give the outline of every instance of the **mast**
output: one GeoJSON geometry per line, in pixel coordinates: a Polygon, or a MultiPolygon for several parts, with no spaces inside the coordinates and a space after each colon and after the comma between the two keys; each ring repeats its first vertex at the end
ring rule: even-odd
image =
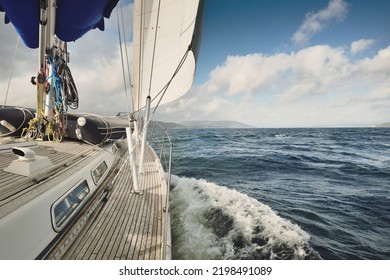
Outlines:
{"type": "Polygon", "coordinates": [[[35,122],[31,124],[29,128],[30,134],[41,140],[61,141],[65,131],[62,113],[64,112],[66,105],[62,89],[62,82],[58,75],[57,71],[59,63],[66,63],[68,59],[68,54],[66,48],[66,43],[58,39],[55,35],[55,26],[56,18],[57,0],[40,0],[39,57],[39,61],[38,72],[36,80],[31,81],[37,85],[36,114],[35,122]]]}
{"type": "Polygon", "coordinates": [[[43,126],[44,116],[44,104],[46,88],[46,80],[45,57],[45,45],[46,39],[47,17],[47,12],[48,0],[40,0],[40,20],[39,25],[40,23],[39,36],[39,58],[38,73],[36,81],[37,89],[36,111],[36,115],[37,127],[36,126],[37,134],[41,129],[42,124],[43,126]]]}
{"type": "MultiPolygon", "coordinates": [[[[53,58],[54,56],[54,34],[55,30],[56,10],[56,0],[48,0],[47,11],[47,18],[46,31],[44,35],[46,37],[44,45],[46,56],[53,58]]],[[[54,97],[55,91],[54,93],[53,79],[48,79],[49,88],[45,100],[45,113],[44,115],[47,121],[52,122],[53,120],[54,97]]],[[[49,60],[47,66],[49,66],[46,70],[48,74],[47,78],[53,76],[53,67],[50,67],[48,64],[50,64],[50,60],[49,60]]]]}

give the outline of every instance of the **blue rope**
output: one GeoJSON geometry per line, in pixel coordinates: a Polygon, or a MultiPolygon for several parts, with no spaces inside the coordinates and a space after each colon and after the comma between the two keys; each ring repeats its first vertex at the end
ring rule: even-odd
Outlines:
{"type": "Polygon", "coordinates": [[[61,112],[65,111],[61,108],[62,104],[63,101],[61,96],[61,92],[63,89],[63,85],[61,80],[57,72],[57,65],[55,59],[51,58],[53,57],[48,57],[48,63],[51,65],[52,69],[52,75],[47,78],[47,80],[52,79],[53,83],[51,84],[54,86],[55,92],[55,105],[56,106],[52,107],[47,104],[46,105],[47,107],[52,108],[56,107],[60,112],[61,112]]]}

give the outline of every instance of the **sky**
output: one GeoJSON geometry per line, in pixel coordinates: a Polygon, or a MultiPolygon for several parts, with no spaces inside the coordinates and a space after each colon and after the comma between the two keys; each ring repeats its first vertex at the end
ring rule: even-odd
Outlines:
{"type": "MultiPolygon", "coordinates": [[[[178,122],[188,120],[229,120],[242,122],[257,127],[307,127],[372,126],[390,121],[390,1],[384,0],[237,0],[207,0],[203,28],[202,43],[193,86],[189,92],[179,99],[159,107],[153,118],[158,120],[178,122]]],[[[126,110],[124,99],[123,81],[116,28],[116,12],[106,23],[106,32],[95,30],[68,46],[71,56],[70,66],[80,95],[80,110],[107,115],[126,110]]],[[[38,57],[37,50],[28,49],[20,41],[18,48],[7,100],[7,105],[35,106],[35,89],[30,83],[30,77],[36,75],[38,57]]],[[[0,24],[0,104],[4,104],[17,37],[11,24],[0,24]]],[[[132,3],[124,7],[123,14],[131,15],[132,3]]],[[[131,32],[132,19],[129,15],[125,24],[131,32]]]]}

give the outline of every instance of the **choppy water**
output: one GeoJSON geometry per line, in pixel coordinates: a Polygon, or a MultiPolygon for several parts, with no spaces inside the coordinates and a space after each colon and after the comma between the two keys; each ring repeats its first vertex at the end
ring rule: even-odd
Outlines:
{"type": "Polygon", "coordinates": [[[174,158],[171,197],[173,259],[390,259],[390,128],[315,128],[309,129],[174,129],[170,131],[174,147],[174,158]]]}

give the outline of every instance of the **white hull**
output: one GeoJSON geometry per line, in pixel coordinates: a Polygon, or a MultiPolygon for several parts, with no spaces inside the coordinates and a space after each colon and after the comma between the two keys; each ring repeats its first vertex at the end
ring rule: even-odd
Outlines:
{"type": "MultiPolygon", "coordinates": [[[[72,258],[69,250],[74,242],[89,242],[83,236],[88,235],[88,229],[96,220],[110,202],[111,193],[115,193],[117,188],[131,190],[131,174],[123,157],[127,156],[127,146],[125,141],[120,141],[116,143],[109,143],[101,147],[91,146],[83,143],[70,141],[61,143],[39,142],[27,142],[2,144],[0,150],[1,155],[0,164],[0,238],[2,246],[0,253],[0,259],[38,259],[47,258],[51,259],[72,258]],[[11,146],[24,146],[32,150],[38,155],[48,157],[52,164],[43,172],[26,176],[11,173],[3,170],[17,157],[11,153],[11,146]],[[123,177],[122,181],[117,179],[123,177]]],[[[163,214],[164,198],[156,202],[156,213],[160,213],[159,217],[154,214],[155,224],[160,219],[160,232],[156,232],[160,237],[160,248],[166,241],[164,236],[169,235],[171,225],[167,224],[162,227],[161,218],[163,214]]],[[[155,158],[155,166],[160,174],[161,180],[152,184],[158,188],[160,193],[167,195],[167,188],[164,175],[159,160],[155,158]]],[[[135,211],[132,218],[126,214],[121,218],[123,223],[125,219],[137,220],[142,218],[135,215],[145,215],[135,211]]],[[[163,250],[159,250],[159,254],[150,254],[155,259],[170,258],[170,255],[163,255],[163,250]]],[[[146,196],[151,182],[145,181],[143,187],[146,196]]],[[[131,246],[135,248],[143,245],[137,244],[136,238],[131,246]]],[[[104,238],[111,239],[108,231],[104,238]]],[[[136,194],[129,192],[129,196],[141,196],[136,194]]],[[[121,200],[128,200],[128,197],[122,197],[121,200]]]]}
{"type": "MultiPolygon", "coordinates": [[[[204,0],[162,0],[134,0],[133,49],[133,73],[128,73],[131,77],[131,103],[126,106],[138,124],[143,117],[146,124],[142,131],[134,124],[137,149],[137,165],[129,169],[127,141],[121,139],[126,134],[119,123],[96,116],[75,116],[67,113],[67,107],[78,108],[78,93],[68,66],[67,42],[75,41],[94,28],[104,29],[104,17],[109,17],[118,0],[80,1],[23,1],[26,10],[12,0],[3,0],[0,5],[21,36],[26,45],[31,48],[39,47],[39,61],[37,77],[31,80],[36,86],[36,117],[30,122],[23,116],[9,119],[8,108],[0,127],[0,135],[20,136],[20,129],[27,138],[60,141],[68,137],[82,139],[84,143],[67,141],[61,143],[37,142],[12,143],[0,147],[0,241],[2,245],[0,259],[59,259],[63,258],[110,259],[164,259],[170,257],[169,179],[167,183],[159,158],[146,141],[147,129],[150,118],[148,113],[150,101],[154,108],[184,95],[192,86],[199,47],[204,4],[204,0]],[[15,154],[31,159],[18,161],[10,149],[16,145],[29,145],[27,149],[12,149],[15,154]],[[140,174],[139,183],[134,183],[136,190],[132,194],[134,171],[137,167],[140,174]],[[138,140],[143,139],[140,148],[138,140]],[[143,108],[147,100],[148,108],[143,108]],[[116,141],[117,145],[106,141],[116,141]]],[[[123,68],[125,91],[127,87],[125,66],[123,68]]],[[[169,160],[169,174],[172,151],[171,144],[169,160]]],[[[120,39],[119,46],[122,54],[122,44],[120,39]]]]}

